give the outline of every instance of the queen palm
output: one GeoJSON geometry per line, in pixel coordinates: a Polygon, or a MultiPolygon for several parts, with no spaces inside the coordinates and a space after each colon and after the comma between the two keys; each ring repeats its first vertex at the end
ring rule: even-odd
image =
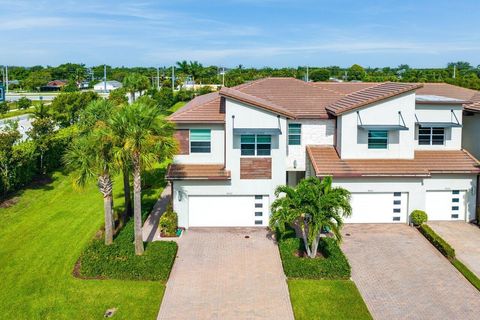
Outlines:
{"type": "Polygon", "coordinates": [[[106,127],[104,122],[98,121],[92,131],[85,135],[81,136],[73,141],[72,145],[68,148],[63,160],[67,168],[74,169],[74,183],[78,186],[82,187],[86,185],[89,180],[97,180],[99,191],[103,194],[105,226],[105,244],[110,245],[113,241],[113,183],[112,176],[115,170],[113,147],[113,140],[110,130],[106,127]]]}
{"type": "Polygon", "coordinates": [[[149,88],[150,87],[150,83],[149,78],[141,74],[135,73],[131,73],[124,77],[123,84],[124,88],[130,93],[131,98],[131,102],[135,102],[135,93],[137,92],[141,92],[149,88]]]}
{"type": "Polygon", "coordinates": [[[281,186],[277,187],[275,194],[277,198],[272,205],[272,214],[270,220],[270,227],[277,227],[283,232],[286,224],[299,231],[302,237],[307,255],[311,258],[315,258],[317,253],[319,243],[322,230],[329,229],[340,242],[341,234],[340,230],[343,225],[343,218],[347,217],[351,215],[350,194],[347,190],[339,187],[332,187],[332,177],[326,177],[321,180],[315,177],[311,177],[300,181],[296,187],[286,186],[281,186]]]}
{"type": "Polygon", "coordinates": [[[141,187],[141,174],[143,169],[153,167],[155,164],[172,158],[176,150],[176,143],[173,137],[173,125],[160,116],[158,108],[153,108],[141,101],[137,101],[130,105],[125,106],[112,116],[111,122],[111,126],[117,130],[123,130],[125,135],[121,141],[117,143],[116,158],[125,162],[127,155],[132,164],[134,191],[134,202],[133,200],[134,214],[135,252],[138,256],[144,253],[144,249],[142,235],[141,187]]]}

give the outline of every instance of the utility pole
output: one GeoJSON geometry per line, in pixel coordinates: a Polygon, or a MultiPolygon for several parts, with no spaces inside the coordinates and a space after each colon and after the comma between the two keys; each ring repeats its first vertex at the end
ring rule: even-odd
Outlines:
{"type": "Polygon", "coordinates": [[[106,94],[107,90],[107,80],[106,67],[106,63],[104,66],[104,91],[106,94]]]}
{"type": "Polygon", "coordinates": [[[9,91],[9,87],[8,72],[8,66],[9,65],[5,66],[5,76],[6,80],[5,85],[6,83],[5,89],[6,91],[5,92],[7,95],[9,91]]]}
{"type": "Polygon", "coordinates": [[[309,68],[307,65],[306,70],[306,82],[309,82],[309,68]]]}
{"type": "Polygon", "coordinates": [[[160,89],[160,85],[159,81],[160,81],[159,73],[159,69],[157,66],[157,91],[161,90],[160,89]]]}
{"type": "Polygon", "coordinates": [[[453,71],[453,79],[457,78],[456,77],[456,66],[454,63],[453,68],[454,66],[453,71]]]}
{"type": "Polygon", "coordinates": [[[171,79],[172,85],[172,92],[174,91],[175,81],[175,66],[172,66],[172,75],[171,79]]]}

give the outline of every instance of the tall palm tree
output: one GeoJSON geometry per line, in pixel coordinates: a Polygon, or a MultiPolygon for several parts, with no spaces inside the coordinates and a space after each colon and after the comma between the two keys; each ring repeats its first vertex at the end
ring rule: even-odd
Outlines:
{"type": "Polygon", "coordinates": [[[116,152],[116,157],[122,161],[127,154],[132,164],[134,191],[134,199],[133,203],[134,215],[135,251],[137,255],[143,254],[144,250],[142,235],[141,186],[141,174],[143,169],[151,167],[157,163],[172,158],[176,150],[176,143],[173,137],[174,126],[161,116],[158,108],[153,108],[141,101],[137,101],[120,109],[117,113],[112,116],[112,127],[124,126],[124,130],[125,136],[120,147],[116,152]]]}
{"type": "Polygon", "coordinates": [[[315,177],[311,177],[300,181],[296,187],[284,186],[277,187],[275,194],[277,198],[272,205],[272,215],[270,219],[270,226],[279,228],[284,232],[285,223],[300,231],[307,255],[311,258],[315,258],[317,253],[321,232],[322,230],[327,229],[331,231],[340,242],[341,240],[341,234],[340,230],[343,225],[343,218],[351,215],[350,194],[347,190],[339,187],[332,187],[332,177],[326,177],[321,180],[315,177]]]}
{"type": "Polygon", "coordinates": [[[115,171],[113,147],[113,140],[110,130],[106,127],[104,122],[98,122],[92,132],[73,141],[72,145],[68,148],[63,160],[67,168],[73,169],[75,173],[74,182],[77,186],[84,187],[89,180],[95,179],[97,180],[99,191],[103,194],[105,226],[105,244],[110,245],[113,241],[113,230],[114,226],[113,217],[113,183],[112,176],[115,171]]]}
{"type": "Polygon", "coordinates": [[[150,80],[146,76],[136,73],[130,73],[124,78],[123,83],[124,88],[129,92],[131,97],[131,101],[134,102],[135,100],[135,94],[136,92],[140,92],[140,93],[146,90],[150,87],[150,80]]]}

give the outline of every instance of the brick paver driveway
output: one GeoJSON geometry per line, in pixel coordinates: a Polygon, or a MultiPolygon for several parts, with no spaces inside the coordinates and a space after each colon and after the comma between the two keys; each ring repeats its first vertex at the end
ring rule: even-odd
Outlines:
{"type": "Polygon", "coordinates": [[[428,222],[428,225],[432,227],[435,231],[455,249],[456,257],[468,267],[473,272],[480,278],[480,228],[469,223],[458,221],[436,221],[434,222],[428,222]]]}
{"type": "Polygon", "coordinates": [[[343,231],[345,235],[342,247],[352,266],[352,277],[359,289],[373,317],[379,319],[479,319],[480,301],[480,293],[416,230],[406,225],[367,225],[346,225],[343,231]]]}
{"type": "Polygon", "coordinates": [[[288,290],[277,247],[274,242],[267,237],[267,231],[257,228],[192,228],[186,232],[179,241],[179,251],[166,290],[157,319],[293,319],[293,314],[290,302],[288,290]]]}

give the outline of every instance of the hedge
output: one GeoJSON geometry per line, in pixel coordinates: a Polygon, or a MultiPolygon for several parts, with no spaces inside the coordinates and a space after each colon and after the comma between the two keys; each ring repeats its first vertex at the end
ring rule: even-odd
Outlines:
{"type": "Polygon", "coordinates": [[[341,250],[336,240],[332,238],[321,238],[319,245],[319,252],[324,256],[312,259],[307,257],[300,257],[297,253],[306,251],[301,239],[293,237],[281,237],[278,243],[284,271],[285,275],[289,278],[320,279],[349,279],[351,274],[351,268],[347,259],[341,250]]]}
{"type": "Polygon", "coordinates": [[[451,261],[455,260],[455,250],[432,229],[427,225],[423,223],[418,229],[445,257],[451,261]]]}
{"type": "Polygon", "coordinates": [[[109,247],[105,245],[103,239],[94,239],[83,253],[80,258],[76,268],[76,276],[88,278],[114,279],[131,280],[154,280],[167,281],[176,256],[177,250],[177,244],[172,241],[162,241],[146,243],[146,250],[142,256],[135,255],[135,251],[133,243],[134,239],[134,227],[132,218],[109,247]]]}

